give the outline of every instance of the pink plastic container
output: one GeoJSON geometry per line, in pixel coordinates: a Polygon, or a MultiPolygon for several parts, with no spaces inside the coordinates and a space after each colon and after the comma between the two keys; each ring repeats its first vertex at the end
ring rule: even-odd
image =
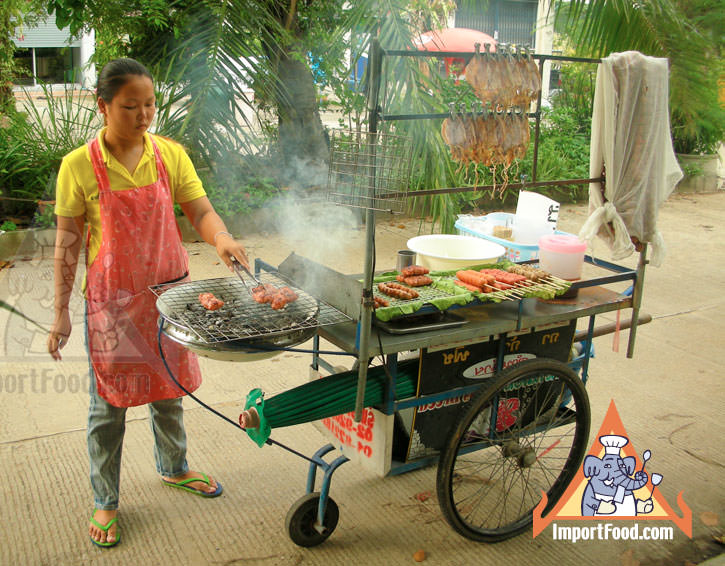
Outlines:
{"type": "Polygon", "coordinates": [[[539,260],[541,269],[548,272],[557,277],[567,280],[580,280],[587,244],[575,236],[553,234],[544,236],[539,239],[539,260]]]}

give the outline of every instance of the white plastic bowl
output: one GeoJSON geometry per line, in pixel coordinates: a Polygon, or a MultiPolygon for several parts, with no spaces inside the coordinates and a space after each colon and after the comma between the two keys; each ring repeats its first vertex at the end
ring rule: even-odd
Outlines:
{"type": "Polygon", "coordinates": [[[499,244],[484,239],[457,235],[444,235],[438,234],[415,237],[407,241],[407,247],[417,254],[416,264],[426,267],[433,271],[446,271],[463,268],[477,264],[496,263],[505,253],[505,248],[499,244]]]}

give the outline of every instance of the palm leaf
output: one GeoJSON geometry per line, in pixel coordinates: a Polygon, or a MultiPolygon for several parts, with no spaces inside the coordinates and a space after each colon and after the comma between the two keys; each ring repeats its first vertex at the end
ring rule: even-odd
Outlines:
{"type": "MultiPolygon", "coordinates": [[[[694,135],[704,116],[712,113],[713,78],[723,68],[719,56],[722,38],[716,33],[703,32],[703,29],[717,29],[705,27],[702,19],[688,17],[687,9],[693,3],[686,0],[651,0],[644,2],[629,0],[556,0],[555,5],[558,29],[564,29],[572,39],[577,55],[603,57],[613,52],[636,50],[648,55],[668,58],[670,62],[670,105],[675,129],[679,129],[681,134],[694,135]]],[[[716,21],[722,21],[723,10],[722,5],[711,13],[716,21]]],[[[703,8],[697,13],[702,14],[707,11],[703,8]]],[[[705,0],[703,6],[709,3],[705,0]]]]}

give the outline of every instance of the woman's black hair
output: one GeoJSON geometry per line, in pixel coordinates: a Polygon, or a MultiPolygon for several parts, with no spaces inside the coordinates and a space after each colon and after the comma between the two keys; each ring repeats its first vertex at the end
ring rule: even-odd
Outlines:
{"type": "Polygon", "coordinates": [[[97,96],[104,100],[106,103],[110,103],[120,89],[128,80],[129,75],[137,75],[145,76],[153,81],[153,77],[145,66],[133,59],[129,58],[121,58],[110,61],[104,66],[99,75],[97,83],[97,96]]]}

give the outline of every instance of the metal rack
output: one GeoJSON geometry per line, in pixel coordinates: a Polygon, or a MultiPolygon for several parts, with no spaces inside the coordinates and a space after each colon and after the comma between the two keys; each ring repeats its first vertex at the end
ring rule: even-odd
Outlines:
{"type": "Polygon", "coordinates": [[[412,162],[412,147],[408,138],[404,136],[385,134],[371,135],[352,131],[334,130],[330,138],[330,162],[328,180],[328,199],[335,203],[356,208],[402,213],[406,208],[412,162]]]}

